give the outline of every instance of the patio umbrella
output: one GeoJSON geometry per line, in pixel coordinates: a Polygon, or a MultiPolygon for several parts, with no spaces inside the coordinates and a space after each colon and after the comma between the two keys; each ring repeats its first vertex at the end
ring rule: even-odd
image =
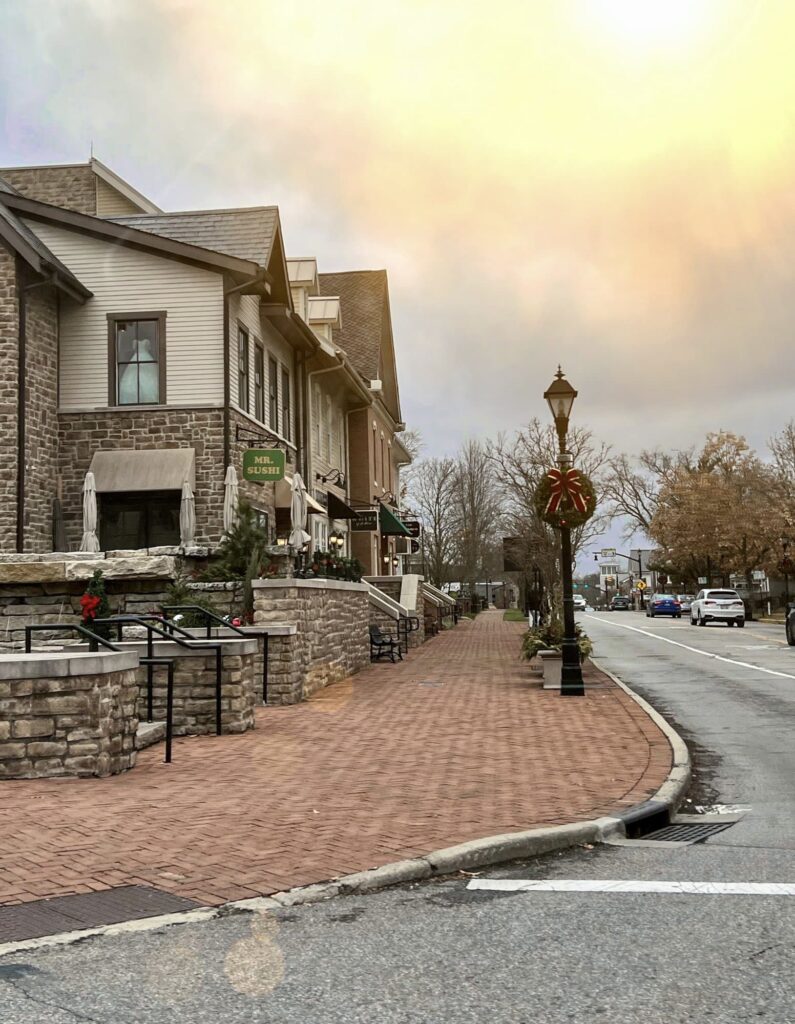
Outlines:
{"type": "Polygon", "coordinates": [[[297,550],[302,550],[311,539],[310,535],[306,531],[307,512],[306,489],[300,474],[295,473],[292,480],[291,515],[291,532],[288,543],[297,550]]]}
{"type": "Polygon", "coordinates": [[[97,514],[96,487],[94,475],[89,469],[85,477],[83,491],[83,534],[79,551],[88,552],[98,552],[101,548],[96,534],[97,524],[97,514]]]}
{"type": "Polygon", "coordinates": [[[194,541],[196,523],[195,514],[195,504],[194,495],[190,483],[186,480],[182,487],[179,522],[180,526],[180,545],[185,548],[192,546],[194,541]]]}
{"type": "Polygon", "coordinates": [[[237,522],[239,501],[237,475],[234,466],[230,465],[227,469],[225,477],[224,486],[223,523],[224,532],[228,534],[237,522]]]}

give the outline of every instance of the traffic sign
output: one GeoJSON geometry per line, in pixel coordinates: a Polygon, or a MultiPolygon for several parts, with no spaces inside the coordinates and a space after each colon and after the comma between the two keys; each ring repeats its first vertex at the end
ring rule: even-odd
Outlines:
{"type": "Polygon", "coordinates": [[[636,583],[636,587],[639,591],[643,591],[648,587],[645,581],[641,579],[636,583]]]}
{"type": "Polygon", "coordinates": [[[616,557],[616,549],[610,548],[603,548],[600,552],[601,557],[606,560],[608,559],[612,559],[616,557]]]}

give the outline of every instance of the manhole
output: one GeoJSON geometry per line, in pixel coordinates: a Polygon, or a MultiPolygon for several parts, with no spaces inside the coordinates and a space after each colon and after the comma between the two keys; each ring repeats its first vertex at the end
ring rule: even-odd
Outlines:
{"type": "Polygon", "coordinates": [[[132,920],[138,920],[198,908],[200,903],[146,886],[130,885],[90,893],[70,895],[0,907],[0,943],[25,940],[65,932],[80,930],[132,920]]]}
{"type": "Polygon", "coordinates": [[[701,842],[714,835],[732,826],[736,821],[728,821],[726,822],[696,823],[681,823],[668,825],[655,831],[643,834],[642,838],[646,840],[691,843],[701,842]]]}

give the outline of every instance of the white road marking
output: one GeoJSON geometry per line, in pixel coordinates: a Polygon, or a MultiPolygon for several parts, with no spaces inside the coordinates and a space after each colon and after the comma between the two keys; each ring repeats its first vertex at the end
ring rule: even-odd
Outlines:
{"type": "Polygon", "coordinates": [[[714,882],[566,879],[544,880],[496,879],[472,879],[468,884],[467,889],[513,892],[638,893],[717,895],[795,896],[795,884],[781,883],[714,882]]]}
{"type": "Polygon", "coordinates": [[[786,678],[795,679],[795,675],[758,666],[699,649],[683,643],[659,635],[644,629],[623,623],[607,620],[598,616],[591,616],[608,625],[618,628],[624,628],[672,645],[677,646],[694,653],[710,658],[757,671],[774,676],[786,678]]]}

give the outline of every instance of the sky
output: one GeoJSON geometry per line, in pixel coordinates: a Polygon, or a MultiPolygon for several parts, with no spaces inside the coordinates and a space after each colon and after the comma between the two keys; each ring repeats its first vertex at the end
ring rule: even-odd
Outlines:
{"type": "Polygon", "coordinates": [[[720,426],[740,432],[759,447],[792,416],[795,347],[791,341],[795,298],[795,4],[790,0],[388,0],[185,2],[178,0],[0,0],[0,165],[86,161],[90,151],[165,209],[279,204],[288,255],[317,257],[321,271],[386,267],[389,277],[404,419],[423,434],[428,455],[452,452],[466,436],[491,436],[548,413],[542,397],[559,362],[580,394],[572,417],[619,451],[688,446],[720,426]]]}

